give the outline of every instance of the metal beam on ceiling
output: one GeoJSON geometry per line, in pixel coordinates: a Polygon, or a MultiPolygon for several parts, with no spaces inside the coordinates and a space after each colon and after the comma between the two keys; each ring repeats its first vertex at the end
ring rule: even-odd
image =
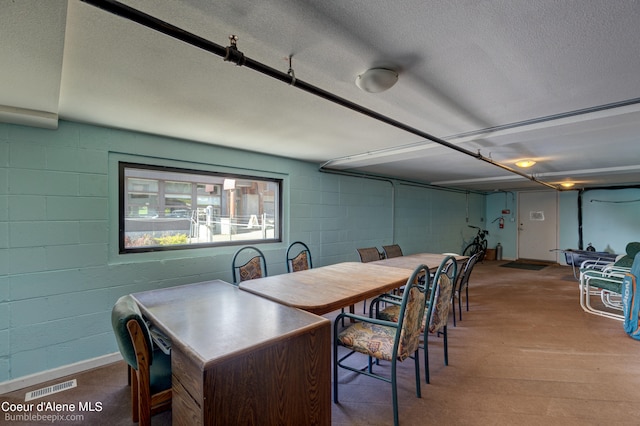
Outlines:
{"type": "Polygon", "coordinates": [[[80,0],[86,3],[164,34],[221,57],[226,61],[232,62],[239,66],[244,66],[317,96],[397,128],[429,140],[456,151],[493,165],[511,173],[515,174],[552,189],[559,190],[555,185],[539,180],[534,176],[521,172],[506,165],[497,162],[477,152],[470,151],[425,132],[357,104],[296,78],[292,73],[282,72],[247,57],[237,49],[235,36],[230,36],[231,46],[224,47],[128,6],[112,0],[80,0]]]}

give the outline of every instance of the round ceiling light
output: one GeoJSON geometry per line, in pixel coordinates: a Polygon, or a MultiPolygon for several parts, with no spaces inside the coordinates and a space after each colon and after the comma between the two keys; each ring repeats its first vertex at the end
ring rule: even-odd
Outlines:
{"type": "Polygon", "coordinates": [[[371,68],[356,78],[356,85],[362,90],[371,93],[377,93],[390,89],[398,80],[398,72],[384,68],[371,68]]]}
{"type": "Polygon", "coordinates": [[[536,164],[536,161],[529,159],[525,159],[516,162],[515,165],[522,168],[527,168],[531,167],[536,164]]]}

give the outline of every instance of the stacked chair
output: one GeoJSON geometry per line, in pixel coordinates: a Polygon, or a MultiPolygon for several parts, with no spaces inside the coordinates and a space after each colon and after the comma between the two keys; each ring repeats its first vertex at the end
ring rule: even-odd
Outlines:
{"type": "Polygon", "coordinates": [[[580,268],[579,286],[580,296],[580,304],[583,310],[588,313],[622,321],[624,321],[622,299],[622,285],[625,275],[630,272],[631,266],[636,255],[640,250],[640,242],[632,242],[626,245],[626,254],[613,263],[605,264],[598,262],[587,261],[583,262],[580,268]],[[594,296],[599,297],[601,302],[605,309],[592,305],[592,298],[594,296]]]}

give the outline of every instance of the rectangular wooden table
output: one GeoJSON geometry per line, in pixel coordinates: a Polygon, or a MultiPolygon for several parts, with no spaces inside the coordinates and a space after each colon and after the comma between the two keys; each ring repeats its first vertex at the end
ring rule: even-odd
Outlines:
{"type": "Polygon", "coordinates": [[[354,304],[368,298],[372,298],[386,292],[404,285],[417,265],[409,269],[355,262],[345,262],[292,273],[277,275],[242,282],[238,285],[241,289],[288,306],[299,308],[318,315],[323,315],[354,304]]]}
{"type": "MultiPolygon", "coordinates": [[[[423,264],[429,268],[431,272],[435,272],[440,264],[448,255],[446,254],[422,253],[414,254],[402,256],[371,262],[368,264],[414,270],[418,265],[423,264]]],[[[454,255],[459,267],[463,263],[468,259],[468,256],[454,255]]]]}
{"type": "Polygon", "coordinates": [[[171,339],[172,391],[172,416],[174,425],[293,424],[331,425],[331,326],[327,319],[285,306],[240,290],[235,286],[219,280],[207,282],[137,293],[133,294],[144,316],[171,339]]]}

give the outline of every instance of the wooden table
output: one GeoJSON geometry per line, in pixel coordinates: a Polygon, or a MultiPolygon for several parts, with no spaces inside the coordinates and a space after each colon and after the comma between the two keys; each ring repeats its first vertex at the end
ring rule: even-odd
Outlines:
{"type": "Polygon", "coordinates": [[[296,307],[318,315],[322,315],[352,305],[365,299],[372,298],[390,290],[404,285],[417,265],[410,270],[394,267],[378,265],[372,263],[345,262],[292,273],[283,274],[245,281],[239,284],[240,289],[263,297],[291,307],[296,307]]]}
{"type": "MultiPolygon", "coordinates": [[[[435,272],[440,264],[448,255],[444,254],[422,253],[402,256],[370,262],[371,265],[376,265],[414,270],[418,265],[423,264],[427,266],[431,272],[435,272]]],[[[459,266],[467,260],[469,256],[455,255],[454,257],[459,266]]]]}
{"type": "Polygon", "coordinates": [[[172,409],[173,425],[292,424],[308,424],[331,425],[331,328],[329,320],[258,297],[223,281],[216,280],[202,283],[155,290],[133,294],[144,316],[165,333],[172,341],[171,359],[172,371],[172,409]]]}

